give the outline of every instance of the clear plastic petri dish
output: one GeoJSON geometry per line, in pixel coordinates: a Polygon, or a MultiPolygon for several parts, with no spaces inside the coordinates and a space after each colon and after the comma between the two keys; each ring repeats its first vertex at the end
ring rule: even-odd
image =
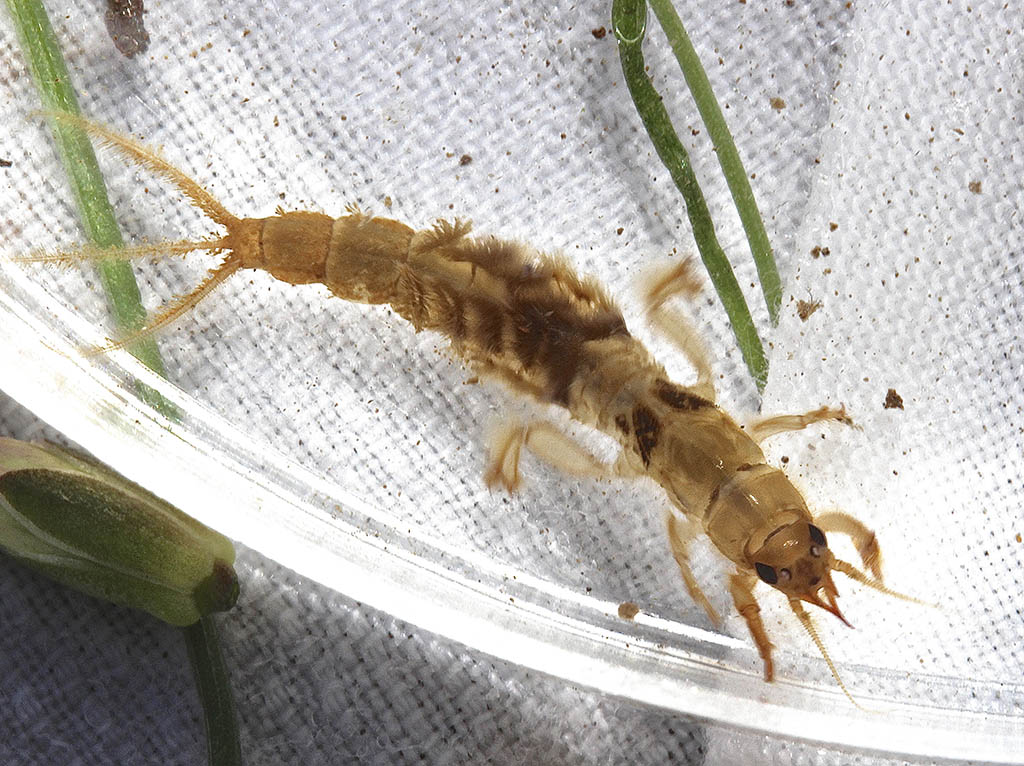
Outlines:
{"type": "MultiPolygon", "coordinates": [[[[159,339],[171,382],[158,379],[124,353],[82,355],[111,332],[93,271],[0,263],[0,388],[117,469],[248,547],[351,597],[496,656],[625,698],[755,732],[889,755],[1012,761],[1021,750],[1020,617],[1020,366],[1015,355],[1022,291],[1019,249],[1006,228],[1018,195],[1021,153],[1012,147],[1022,113],[998,67],[951,66],[946,57],[954,28],[958,49],[1010,62],[1007,11],[974,14],[966,28],[952,8],[928,20],[878,2],[837,9],[709,5],[681,11],[746,163],[784,277],[783,319],[771,327],[729,195],[678,70],[653,22],[647,51],[651,74],[679,126],[769,353],[772,371],[763,398],[757,395],[711,287],[689,309],[714,359],[720,404],[739,418],[845,404],[859,428],[821,427],[772,439],[768,457],[786,469],[815,512],[842,508],[878,531],[889,586],[937,606],[910,605],[837,578],[852,632],[822,612],[815,623],[859,709],[848,701],[781,598],[758,591],[776,654],[776,682],[766,685],[756,651],[728,596],[726,562],[704,541],[694,550],[695,573],[726,622],[717,629],[685,593],[664,534],[665,496],[651,482],[593,482],[568,478],[525,458],[526,485],[517,495],[488,491],[482,479],[488,430],[508,418],[550,417],[600,455],[612,456],[612,442],[491,383],[477,383],[439,335],[418,334],[385,308],[345,304],[321,286],[292,287],[255,272],[237,276],[159,339]],[[139,382],[158,390],[178,411],[173,420],[142,403],[139,382]]],[[[151,32],[163,21],[176,29],[131,61],[115,53],[92,9],[57,21],[85,113],[153,144],[240,215],[269,215],[276,206],[341,214],[349,203],[421,228],[439,217],[471,217],[477,230],[564,254],[580,272],[595,275],[621,304],[629,324],[682,383],[693,375],[671,346],[645,326],[632,286],[649,266],[694,250],[681,201],[648,143],[622,81],[605,3],[558,8],[407,3],[307,9],[301,17],[238,2],[215,14],[151,9],[151,32]]],[[[3,256],[80,241],[73,205],[27,78],[11,37],[4,37],[12,143],[0,199],[6,217],[3,256]]],[[[202,235],[211,227],[155,179],[108,156],[103,163],[126,236],[134,240],[202,235]]],[[[150,307],[190,288],[213,263],[190,257],[138,265],[137,274],[150,307]]]]}

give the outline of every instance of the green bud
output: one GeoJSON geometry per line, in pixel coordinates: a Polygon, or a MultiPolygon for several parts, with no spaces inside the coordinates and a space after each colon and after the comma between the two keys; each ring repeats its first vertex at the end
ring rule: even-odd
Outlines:
{"type": "Polygon", "coordinates": [[[238,598],[238,580],[232,566],[235,556],[232,542],[95,460],[58,447],[0,438],[0,549],[55,580],[76,589],[113,602],[142,609],[173,625],[190,625],[208,613],[230,609],[238,598]]]}

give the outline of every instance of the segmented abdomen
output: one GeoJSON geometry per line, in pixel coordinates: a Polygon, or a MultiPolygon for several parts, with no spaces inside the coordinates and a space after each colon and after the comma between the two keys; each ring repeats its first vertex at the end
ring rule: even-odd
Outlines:
{"type": "Polygon", "coordinates": [[[469,223],[441,221],[431,230],[416,232],[397,222],[355,214],[335,220],[325,281],[335,294],[350,300],[388,304],[417,328],[439,331],[449,337],[455,350],[481,372],[493,374],[544,401],[570,406],[570,391],[592,344],[611,339],[631,340],[619,309],[593,281],[580,278],[565,261],[535,252],[521,245],[492,238],[469,238],[469,223]]]}

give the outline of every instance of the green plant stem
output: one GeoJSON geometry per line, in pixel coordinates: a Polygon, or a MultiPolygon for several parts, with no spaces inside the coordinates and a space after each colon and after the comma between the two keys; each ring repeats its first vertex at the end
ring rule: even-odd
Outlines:
{"type": "MultiPolygon", "coordinates": [[[[109,201],[106,188],[91,142],[78,127],[51,120],[55,141],[76,199],[87,238],[97,246],[115,248],[124,244],[109,201]]],[[[80,114],[76,96],[59,46],[45,10],[40,0],[7,0],[7,5],[17,31],[44,109],[80,114]]],[[[130,265],[123,261],[110,260],[98,264],[99,276],[117,327],[127,335],[145,326],[146,312],[141,302],[139,289],[130,265]]],[[[164,377],[165,371],[156,342],[150,338],[131,345],[130,352],[150,368],[164,377]]],[[[172,417],[175,409],[153,390],[140,385],[139,394],[142,399],[172,417]]]]}
{"type": "Polygon", "coordinates": [[[702,65],[671,0],[649,0],[650,5],[664,30],[711,139],[738,212],[749,243],[772,324],[778,323],[782,295],[781,282],[769,240],[748,179],[736,146],[702,65]]]}
{"type": "Polygon", "coordinates": [[[642,44],[646,28],[646,5],[644,0],[613,0],[612,25],[617,39],[621,62],[626,82],[638,112],[659,156],[682,194],[699,252],[732,325],[741,353],[759,391],[763,391],[767,378],[767,360],[748,308],[731,267],[717,239],[706,201],[699,186],[687,153],[674,129],[660,97],[646,74],[642,44]]]}
{"type": "Polygon", "coordinates": [[[220,647],[217,631],[212,617],[208,616],[183,629],[200,696],[203,701],[209,760],[210,766],[239,766],[242,762],[234,703],[229,678],[220,647]]]}

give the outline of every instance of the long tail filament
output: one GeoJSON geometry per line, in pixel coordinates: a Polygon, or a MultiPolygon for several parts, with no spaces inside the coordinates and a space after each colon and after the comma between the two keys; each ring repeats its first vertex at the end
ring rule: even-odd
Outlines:
{"type": "Polygon", "coordinates": [[[172,323],[191,310],[205,297],[237,271],[241,265],[240,259],[232,252],[221,265],[209,271],[207,277],[191,292],[172,301],[164,306],[160,312],[151,318],[143,328],[123,338],[110,340],[106,345],[89,349],[85,352],[85,356],[92,356],[123,348],[146,338],[172,323]]]}
{"type": "Polygon", "coordinates": [[[26,263],[48,263],[58,266],[66,267],[84,261],[131,260],[148,257],[181,256],[199,250],[206,250],[214,252],[222,248],[222,239],[195,241],[164,241],[110,248],[102,248],[89,244],[65,250],[37,250],[25,255],[11,256],[10,261],[26,263]]]}
{"type": "Polygon", "coordinates": [[[85,260],[127,260],[142,257],[183,255],[196,250],[203,250],[213,253],[230,251],[220,265],[210,271],[202,283],[189,293],[167,304],[141,328],[122,338],[110,341],[106,345],[87,350],[85,355],[90,356],[122,348],[144,339],[170,324],[192,309],[218,286],[241,268],[241,258],[233,250],[232,234],[241,225],[241,220],[229,212],[218,200],[195,181],[150,149],[103,126],[77,115],[58,111],[45,111],[44,115],[61,124],[72,125],[86,132],[101,145],[114,149],[129,160],[170,182],[210,219],[228,230],[228,234],[218,239],[208,240],[147,243],[110,249],[103,249],[87,245],[76,249],[52,252],[36,252],[17,259],[26,262],[47,262],[64,265],[85,260]]]}
{"type": "Polygon", "coordinates": [[[168,180],[184,194],[213,221],[229,229],[238,224],[239,219],[228,211],[218,200],[195,181],[183,173],[152,150],[125,136],[119,134],[104,126],[71,113],[53,110],[41,113],[59,124],[70,124],[89,134],[102,146],[112,148],[140,166],[168,180]]]}

